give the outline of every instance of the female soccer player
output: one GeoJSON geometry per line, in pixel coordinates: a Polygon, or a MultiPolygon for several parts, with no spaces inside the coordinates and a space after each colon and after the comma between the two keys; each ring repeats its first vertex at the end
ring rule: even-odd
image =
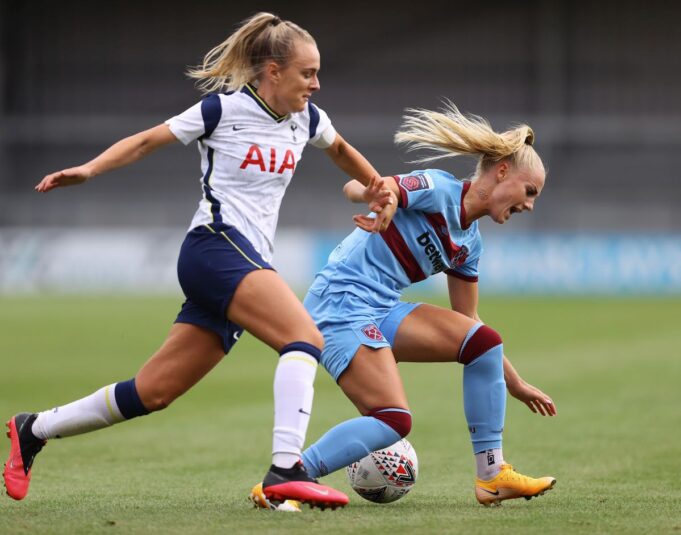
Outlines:
{"type": "Polygon", "coordinates": [[[206,54],[202,65],[188,72],[207,94],[202,101],[163,124],[121,140],[88,163],[47,175],[34,189],[44,193],[59,187],[81,184],[98,175],[134,162],[160,147],[179,140],[185,145],[197,140],[201,155],[202,197],[179,255],[178,275],[186,300],[166,340],[133,379],[105,386],[89,396],[49,411],[17,414],[8,422],[11,451],[3,473],[8,494],[19,501],[27,494],[33,460],[48,439],[75,435],[95,430],[166,408],[210,371],[230,349],[245,329],[277,351],[280,356],[274,379],[275,407],[272,465],[264,480],[266,495],[275,499],[291,499],[332,507],[347,503],[346,495],[317,483],[307,475],[300,458],[312,406],[314,378],[323,343],[322,335],[298,299],[270,264],[280,203],[307,143],[325,150],[336,166],[366,185],[377,172],[362,155],[337,134],[326,113],[310,102],[311,95],[319,89],[320,56],[312,35],[295,24],[268,13],[259,13],[247,20],[229,38],[206,54]]]}
{"type": "MultiPolygon", "coordinates": [[[[536,413],[556,415],[555,405],[544,393],[523,381],[503,353],[501,336],[478,318],[478,261],[483,249],[477,220],[486,215],[502,225],[512,214],[532,209],[544,186],[545,168],[532,146],[534,134],[526,124],[502,133],[495,133],[483,118],[463,116],[453,104],[448,104],[442,113],[411,109],[395,141],[409,143],[411,149],[433,149],[436,153],[421,162],[447,156],[470,155],[478,157],[477,169],[471,181],[461,181],[443,170],[430,169],[384,179],[400,206],[387,229],[379,234],[364,232],[373,228],[374,220],[368,216],[354,216],[359,227],[334,250],[303,301],[326,339],[321,362],[363,416],[338,424],[305,451],[302,458],[310,476],[320,477],[346,466],[375,450],[388,446],[410,433],[411,415],[396,362],[460,362],[463,366],[464,408],[477,465],[476,497],[483,506],[513,498],[538,496],[556,484],[553,477],[535,479],[520,474],[503,461],[502,446],[506,396],[505,389],[536,413]],[[447,274],[451,310],[427,304],[399,301],[405,287],[442,271],[447,274]]],[[[366,187],[353,180],[345,186],[346,195],[355,202],[366,198],[366,187]]]]}

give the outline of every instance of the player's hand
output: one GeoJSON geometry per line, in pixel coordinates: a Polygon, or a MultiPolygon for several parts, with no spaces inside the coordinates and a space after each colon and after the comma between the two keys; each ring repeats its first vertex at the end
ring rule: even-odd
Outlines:
{"type": "Polygon", "coordinates": [[[386,230],[392,220],[397,208],[397,202],[394,193],[389,192],[389,195],[385,197],[383,206],[377,202],[372,202],[369,207],[376,215],[374,218],[366,215],[356,215],[352,217],[357,227],[368,232],[377,233],[386,230]]]}
{"type": "Polygon", "coordinates": [[[365,188],[363,194],[363,199],[367,204],[371,205],[371,203],[376,202],[380,204],[385,204],[385,198],[389,195],[389,190],[385,186],[384,180],[378,176],[372,176],[369,183],[365,188]]]}
{"type": "Polygon", "coordinates": [[[47,192],[58,187],[70,186],[80,184],[86,181],[94,176],[94,174],[87,166],[83,165],[67,169],[47,175],[35,186],[35,190],[39,192],[47,192]]]}
{"type": "Polygon", "coordinates": [[[532,412],[541,414],[543,416],[555,416],[557,412],[555,405],[550,397],[537,388],[521,380],[515,385],[508,384],[507,386],[510,394],[521,402],[525,403],[532,412]]]}
{"type": "Polygon", "coordinates": [[[397,208],[397,200],[395,194],[385,187],[385,181],[381,178],[376,176],[371,178],[363,193],[363,199],[368,205],[370,210],[376,214],[374,218],[364,215],[357,215],[352,218],[358,227],[366,231],[375,233],[383,231],[388,227],[397,208]]]}

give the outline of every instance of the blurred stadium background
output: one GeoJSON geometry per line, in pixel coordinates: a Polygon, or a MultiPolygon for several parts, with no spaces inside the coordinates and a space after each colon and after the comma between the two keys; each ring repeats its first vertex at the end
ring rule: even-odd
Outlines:
{"type": "MultiPolygon", "coordinates": [[[[517,216],[503,229],[486,222],[483,227],[488,252],[482,266],[481,288],[496,292],[628,292],[681,293],[681,177],[675,161],[681,147],[681,44],[676,26],[681,14],[681,4],[670,1],[490,1],[475,3],[448,0],[410,3],[348,1],[330,11],[314,2],[182,2],[1,0],[0,5],[0,292],[111,290],[176,292],[175,261],[180,242],[200,197],[198,159],[195,149],[176,144],[137,164],[77,188],[37,196],[32,187],[44,174],[86,161],[117,140],[182,112],[200,97],[183,72],[256,10],[271,10],[306,27],[316,38],[322,54],[321,90],[313,100],[330,114],[338,130],[386,175],[412,170],[409,156],[391,142],[405,107],[437,108],[446,96],[463,110],[487,117],[498,130],[516,122],[527,122],[537,131],[537,146],[549,170],[548,183],[534,214],[517,216]]],[[[294,286],[303,290],[337,239],[352,229],[350,217],[356,209],[341,198],[342,175],[319,150],[308,149],[282,205],[275,263],[294,286]]],[[[444,161],[438,164],[464,177],[472,170],[472,162],[444,161]]]]}
{"type": "MultiPolygon", "coordinates": [[[[559,487],[541,500],[509,504],[491,513],[476,505],[470,491],[472,472],[457,366],[400,364],[415,421],[410,439],[418,451],[422,475],[416,489],[394,508],[359,503],[335,513],[307,512],[299,518],[253,515],[244,497],[268,461],[271,435],[273,351],[246,335],[228,358],[168,411],[103,432],[53,443],[37,462],[31,493],[23,503],[0,498],[0,533],[225,533],[357,533],[357,526],[374,533],[679,533],[681,415],[679,408],[681,285],[681,173],[675,159],[681,151],[681,3],[670,1],[510,1],[332,2],[158,1],[0,0],[0,415],[65,403],[111,382],[129,378],[163,338],[181,302],[174,268],[181,241],[200,197],[197,149],[177,144],[84,186],[37,195],[32,188],[46,173],[87,161],[118,139],[161,122],[191,106],[200,96],[183,72],[256,10],[272,10],[312,31],[322,53],[321,90],[313,100],[329,113],[339,131],[387,174],[410,171],[409,156],[391,142],[405,107],[437,108],[445,96],[501,129],[517,121],[531,124],[550,175],[534,213],[517,216],[503,227],[483,222],[486,251],[481,266],[481,290],[492,294],[481,301],[481,316],[503,334],[506,349],[523,377],[552,395],[559,408],[559,418],[538,418],[510,399],[505,440],[508,457],[523,473],[556,475],[559,487]]],[[[342,198],[343,176],[321,152],[309,147],[284,200],[274,265],[301,292],[336,242],[352,228],[353,207],[342,198]]],[[[318,372],[310,440],[355,411],[326,373],[318,372]]],[[[446,293],[425,295],[443,283],[444,275],[417,292],[446,307],[446,293]]],[[[438,164],[464,177],[472,170],[471,162],[445,161],[438,164]]],[[[329,483],[351,493],[340,472],[329,483]]]]}

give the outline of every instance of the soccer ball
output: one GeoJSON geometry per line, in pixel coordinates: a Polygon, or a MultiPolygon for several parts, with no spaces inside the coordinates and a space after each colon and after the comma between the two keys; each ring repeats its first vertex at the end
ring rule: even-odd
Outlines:
{"type": "Polygon", "coordinates": [[[404,438],[384,449],[373,452],[347,467],[347,473],[351,487],[363,498],[376,503],[387,503],[395,501],[401,498],[409,492],[415,483],[418,475],[418,461],[416,453],[411,444],[404,438]]]}

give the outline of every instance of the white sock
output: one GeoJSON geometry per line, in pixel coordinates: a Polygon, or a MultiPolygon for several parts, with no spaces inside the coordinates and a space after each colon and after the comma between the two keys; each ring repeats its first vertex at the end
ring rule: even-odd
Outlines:
{"type": "Polygon", "coordinates": [[[274,411],[273,452],[273,464],[282,468],[290,468],[300,459],[311,414],[314,391],[313,385],[318,364],[315,358],[302,351],[294,350],[281,355],[275,374],[274,383],[274,411]]]}
{"type": "Polygon", "coordinates": [[[63,406],[39,413],[32,427],[32,432],[37,438],[44,439],[59,438],[81,434],[103,428],[125,420],[116,403],[114,391],[116,383],[104,387],[86,397],[63,406]]]}
{"type": "Polygon", "coordinates": [[[498,448],[494,448],[475,454],[477,473],[477,477],[482,480],[489,480],[495,477],[501,470],[501,466],[504,462],[502,449],[498,448]]]}

